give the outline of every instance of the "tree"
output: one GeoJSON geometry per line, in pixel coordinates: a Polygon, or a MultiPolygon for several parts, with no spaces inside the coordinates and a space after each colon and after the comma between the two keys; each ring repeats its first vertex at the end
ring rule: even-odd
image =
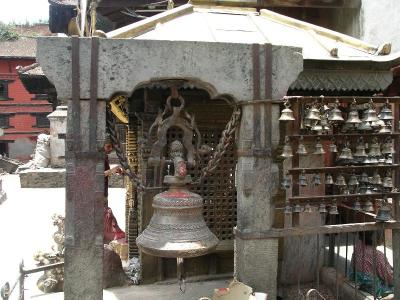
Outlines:
{"type": "Polygon", "coordinates": [[[19,37],[19,35],[15,30],[14,26],[2,23],[1,21],[0,23],[0,41],[13,41],[18,39],[19,37]]]}

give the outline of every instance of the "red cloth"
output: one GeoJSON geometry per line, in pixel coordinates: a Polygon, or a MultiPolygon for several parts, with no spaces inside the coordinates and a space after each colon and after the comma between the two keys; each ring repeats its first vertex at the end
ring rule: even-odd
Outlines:
{"type": "Polygon", "coordinates": [[[374,272],[373,267],[373,260],[375,255],[376,275],[383,281],[389,284],[393,284],[393,270],[390,264],[387,260],[384,254],[376,249],[372,246],[368,245],[365,245],[360,241],[357,242],[352,258],[352,265],[355,261],[356,271],[361,272],[373,276],[374,272]]]}
{"type": "Polygon", "coordinates": [[[107,207],[104,207],[104,231],[103,229],[104,235],[104,243],[107,244],[111,241],[125,238],[125,232],[120,229],[119,227],[116,219],[112,212],[111,208],[107,207]]]}

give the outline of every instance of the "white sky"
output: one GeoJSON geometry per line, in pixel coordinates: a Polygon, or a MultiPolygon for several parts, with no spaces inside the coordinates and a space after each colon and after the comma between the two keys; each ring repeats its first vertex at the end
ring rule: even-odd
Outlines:
{"type": "Polygon", "coordinates": [[[49,8],[48,0],[0,0],[0,21],[6,23],[14,22],[17,23],[34,22],[40,19],[48,20],[49,8]]]}

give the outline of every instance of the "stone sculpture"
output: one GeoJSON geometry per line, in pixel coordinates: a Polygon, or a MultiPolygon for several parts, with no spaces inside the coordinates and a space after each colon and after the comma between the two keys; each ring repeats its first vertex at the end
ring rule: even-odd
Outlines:
{"type": "Polygon", "coordinates": [[[45,133],[42,133],[38,135],[35,151],[32,160],[31,160],[25,164],[19,166],[16,172],[17,173],[22,170],[29,169],[33,169],[44,168],[48,167],[50,160],[50,135],[49,135],[45,133]]]}
{"type": "MultiPolygon", "coordinates": [[[[53,239],[56,244],[52,248],[52,252],[46,252],[38,251],[34,256],[34,260],[37,261],[37,265],[40,266],[52,264],[64,261],[64,241],[65,237],[64,226],[64,219],[65,219],[62,215],[54,214],[52,217],[53,221],[53,225],[57,227],[57,231],[53,235],[53,239]]],[[[62,267],[44,271],[44,274],[38,279],[37,284],[38,288],[42,291],[46,293],[55,292],[59,292],[63,291],[64,277],[64,270],[62,267]]]]}

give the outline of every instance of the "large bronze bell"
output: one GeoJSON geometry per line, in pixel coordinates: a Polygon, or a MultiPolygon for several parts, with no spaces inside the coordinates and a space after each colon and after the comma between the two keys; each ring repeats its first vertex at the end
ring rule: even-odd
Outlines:
{"type": "Polygon", "coordinates": [[[203,204],[203,199],[197,194],[190,192],[187,188],[187,184],[191,183],[191,176],[187,175],[186,164],[183,158],[184,149],[181,141],[175,141],[171,144],[170,153],[174,163],[174,175],[168,175],[164,177],[164,183],[169,185],[169,190],[156,195],[153,200],[154,213],[147,228],[142,232],[136,240],[138,247],[145,253],[155,256],[163,257],[184,258],[200,256],[209,252],[215,248],[218,243],[218,239],[208,228],[203,218],[202,212],[203,204]]]}
{"type": "Polygon", "coordinates": [[[362,139],[363,138],[360,138],[356,147],[356,150],[354,154],[353,153],[354,157],[362,157],[360,158],[366,157],[368,156],[365,150],[365,145],[362,139]]]}
{"type": "Polygon", "coordinates": [[[172,94],[167,100],[165,111],[160,112],[154,123],[150,128],[149,137],[155,129],[157,136],[157,140],[152,146],[148,165],[159,165],[161,159],[164,155],[164,149],[167,145],[167,132],[171,127],[180,128],[183,132],[182,141],[175,140],[169,146],[169,155],[174,168],[174,174],[164,176],[164,183],[170,186],[168,190],[158,194],[153,199],[154,213],[147,228],[137,237],[136,242],[140,250],[150,255],[161,257],[177,258],[178,275],[179,279],[183,280],[183,258],[201,256],[213,250],[219,242],[217,238],[207,227],[202,214],[203,200],[199,195],[189,191],[188,186],[191,182],[191,177],[187,171],[187,166],[195,166],[200,140],[197,127],[194,121],[194,117],[189,115],[184,109],[184,99],[178,94],[176,89],[172,89],[172,94]],[[171,106],[172,97],[180,102],[180,106],[171,106]],[[194,135],[198,141],[193,141],[194,135]]]}

